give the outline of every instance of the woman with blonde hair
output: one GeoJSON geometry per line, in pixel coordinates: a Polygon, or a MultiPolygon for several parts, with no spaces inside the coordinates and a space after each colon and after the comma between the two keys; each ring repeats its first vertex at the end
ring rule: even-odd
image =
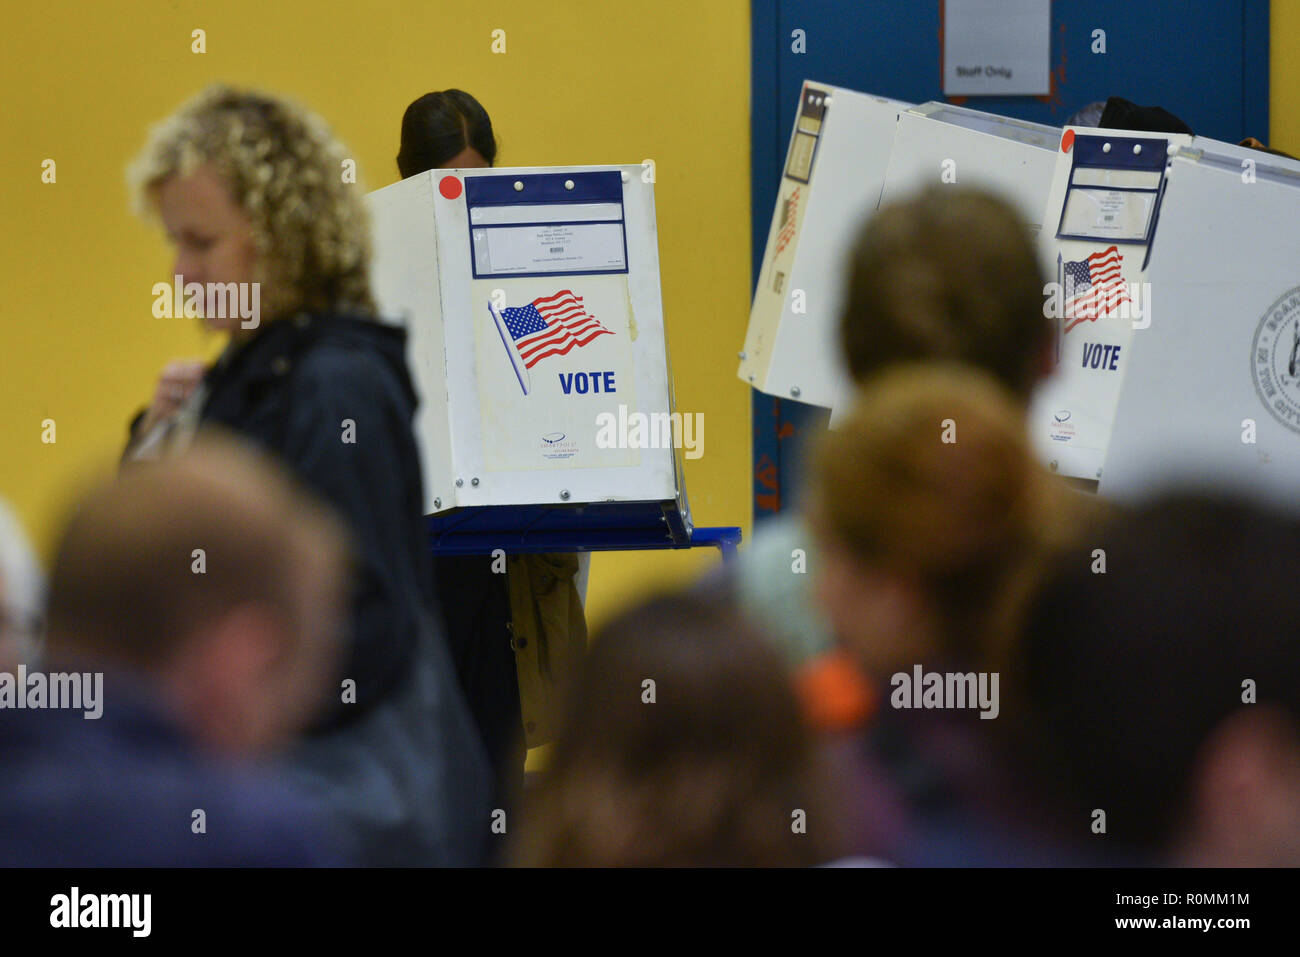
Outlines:
{"type": "Polygon", "coordinates": [[[228,339],[225,349],[212,367],[174,366],[165,371],[153,403],[135,429],[128,457],[183,446],[199,424],[221,425],[276,454],[310,490],[335,506],[350,525],[357,551],[357,583],[352,595],[350,653],[331,696],[334,703],[291,759],[291,770],[349,823],[367,863],[469,863],[478,860],[486,839],[487,772],[481,749],[457,688],[434,610],[422,509],[423,479],[411,423],[418,400],[406,366],[404,330],[378,322],[369,283],[370,236],[362,189],[347,172],[347,152],[318,117],[277,97],[218,85],[206,89],[153,131],[130,176],[139,207],[157,216],[176,250],[175,284],[204,295],[204,324],[228,339]]]}

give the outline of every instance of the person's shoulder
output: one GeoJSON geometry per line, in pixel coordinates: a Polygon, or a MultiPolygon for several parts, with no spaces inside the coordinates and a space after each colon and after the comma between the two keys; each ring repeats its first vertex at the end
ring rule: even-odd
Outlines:
{"type": "Polygon", "coordinates": [[[0,810],[11,826],[0,837],[0,865],[75,866],[314,866],[346,863],[349,856],[312,804],[260,772],[243,771],[205,759],[167,734],[151,734],[147,728],[134,725],[116,730],[90,726],[72,742],[66,734],[42,734],[35,746],[7,754],[10,775],[0,790],[0,810]]]}
{"type": "Polygon", "coordinates": [[[317,328],[299,354],[294,377],[295,388],[301,392],[318,392],[338,396],[385,396],[405,400],[410,389],[409,376],[405,363],[405,335],[403,330],[373,320],[350,317],[323,317],[316,320],[317,328]]]}
{"type": "Polygon", "coordinates": [[[101,795],[99,825],[114,832],[103,836],[101,856],[108,860],[162,866],[213,867],[304,867],[346,864],[343,848],[314,805],[262,773],[226,766],[190,755],[171,761],[141,762],[134,767],[135,776],[101,795]]]}
{"type": "Polygon", "coordinates": [[[337,317],[317,319],[318,327],[306,340],[298,356],[298,378],[352,381],[371,381],[377,378],[388,378],[393,374],[392,361],[396,343],[390,340],[391,330],[377,322],[337,317]]]}
{"type": "Polygon", "coordinates": [[[217,807],[216,815],[208,815],[207,829],[218,838],[200,863],[215,866],[309,867],[320,866],[338,866],[350,863],[351,853],[340,834],[324,815],[323,811],[301,794],[268,774],[252,770],[214,769],[204,785],[217,807]]]}

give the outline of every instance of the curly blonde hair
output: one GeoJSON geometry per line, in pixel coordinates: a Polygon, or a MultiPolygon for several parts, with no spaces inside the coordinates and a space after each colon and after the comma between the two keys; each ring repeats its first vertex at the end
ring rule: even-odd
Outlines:
{"type": "Polygon", "coordinates": [[[227,185],[235,202],[250,219],[257,251],[263,315],[271,320],[298,311],[351,311],[373,316],[376,311],[369,283],[370,233],[361,184],[343,182],[346,151],[319,116],[277,97],[215,83],[151,129],[147,145],[127,171],[137,212],[149,214],[157,188],[172,176],[187,176],[204,164],[212,166],[227,185]]]}

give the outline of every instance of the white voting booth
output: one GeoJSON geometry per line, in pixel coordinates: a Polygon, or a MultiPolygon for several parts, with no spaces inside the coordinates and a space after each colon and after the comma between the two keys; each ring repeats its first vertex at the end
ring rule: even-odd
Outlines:
{"type": "Polygon", "coordinates": [[[806,80],[790,142],[738,372],[739,377],[764,393],[827,407],[833,406],[846,376],[835,335],[841,303],[845,259],[864,217],[876,208],[886,171],[898,113],[909,105],[806,80]]]}
{"type": "Polygon", "coordinates": [[[1130,499],[1187,475],[1249,490],[1300,511],[1294,478],[1300,458],[1300,162],[1201,137],[1178,134],[1040,126],[936,102],[913,106],[805,82],[756,293],[739,374],[761,391],[834,408],[832,427],[845,409],[837,407],[844,376],[835,337],[850,243],[868,212],[934,182],[991,188],[1015,205],[1038,236],[1041,256],[1051,278],[1044,305],[1054,328],[1056,371],[1036,393],[1030,408],[1030,431],[1041,457],[1062,475],[1099,481],[1102,495],[1130,499]],[[795,290],[805,298],[806,315],[793,308],[795,290]]]}
{"type": "Polygon", "coordinates": [[[402,320],[409,332],[408,354],[421,400],[416,429],[423,461],[426,513],[448,519],[443,527],[499,532],[547,526],[546,515],[564,511],[568,530],[589,503],[620,503],[624,507],[597,509],[602,525],[636,512],[689,538],[690,520],[680,462],[667,426],[673,403],[662,310],[653,185],[643,181],[641,166],[433,170],[378,190],[368,197],[374,232],[373,284],[382,314],[402,320]]]}
{"type": "Polygon", "coordinates": [[[993,189],[1015,204],[1031,228],[1038,229],[1054,169],[1059,129],[938,103],[916,106],[809,81],[804,84],[759,276],[738,375],[764,393],[838,410],[849,390],[836,332],[852,243],[866,218],[881,204],[932,183],[957,182],[993,189]]]}
{"type": "Polygon", "coordinates": [[[1232,488],[1294,510],[1300,507],[1300,284],[1300,162],[1198,138],[1176,152],[1169,164],[1165,194],[1146,272],[1152,295],[1151,325],[1134,331],[1100,485],[1101,494],[1125,500],[1138,500],[1166,485],[1192,479],[1232,488]]]}

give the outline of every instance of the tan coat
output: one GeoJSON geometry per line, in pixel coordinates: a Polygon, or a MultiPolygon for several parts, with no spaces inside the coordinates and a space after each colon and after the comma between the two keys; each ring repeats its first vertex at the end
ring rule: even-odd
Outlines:
{"type": "Polygon", "coordinates": [[[587,647],[587,630],[583,605],[577,588],[578,556],[574,553],[511,555],[508,560],[507,576],[512,618],[511,630],[516,659],[523,723],[527,748],[532,748],[550,742],[556,731],[560,693],[587,647]]]}

